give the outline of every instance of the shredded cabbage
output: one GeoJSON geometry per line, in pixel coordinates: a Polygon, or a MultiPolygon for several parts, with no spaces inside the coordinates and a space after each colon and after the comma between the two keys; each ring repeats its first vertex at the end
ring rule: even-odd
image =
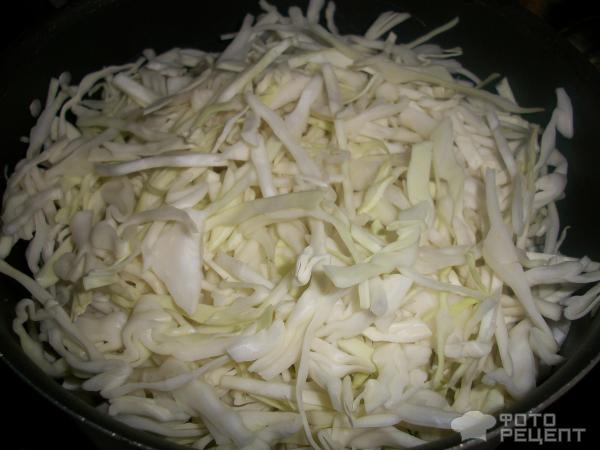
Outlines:
{"type": "Polygon", "coordinates": [[[248,15],[223,54],[178,47],[157,55],[149,49],[137,63],[105,68],[72,85],[67,74],[51,81],[45,108],[38,100],[30,108],[37,121],[30,134],[26,157],[17,164],[4,193],[0,242],[0,272],[22,284],[30,294],[17,304],[13,328],[26,354],[52,377],[68,378],[71,388],[99,392],[108,414],[129,425],[199,449],[341,448],[364,449],[413,446],[448,434],[451,421],[467,410],[498,411],[534,388],[539,370],[563,361],[558,353],[570,322],[599,307],[600,283],[582,292],[580,287],[600,282],[600,263],[562,256],[557,201],[564,197],[568,164],[556,147],[558,135],[573,136],[573,109],[565,89],[556,89],[556,107],[544,131],[519,115],[538,109],[519,107],[506,79],[500,80],[496,94],[482,89],[483,82],[452,58],[462,52],[428,43],[437,35],[458,24],[458,18],[406,44],[397,43],[392,30],[411,15],[385,11],[362,36],[342,36],[334,22],[335,4],[329,1],[324,11],[325,28],[319,24],[325,1],[311,0],[306,13],[294,6],[285,15],[263,0],[261,15],[248,15]],[[19,240],[30,241],[25,256],[30,276],[4,262],[19,240]]]}

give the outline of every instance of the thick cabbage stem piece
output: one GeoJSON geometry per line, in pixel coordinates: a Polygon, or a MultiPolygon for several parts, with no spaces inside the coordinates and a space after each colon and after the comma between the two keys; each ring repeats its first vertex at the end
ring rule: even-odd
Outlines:
{"type": "Polygon", "coordinates": [[[160,280],[165,284],[175,303],[191,316],[195,311],[202,297],[201,291],[203,270],[202,265],[202,245],[200,233],[191,233],[178,223],[169,225],[161,234],[155,243],[150,254],[151,262],[146,262],[160,280]]]}
{"type": "Polygon", "coordinates": [[[549,327],[541,315],[533,299],[530,288],[519,260],[517,252],[506,225],[503,221],[498,200],[495,173],[488,168],[485,179],[487,210],[490,223],[490,228],[483,243],[482,253],[486,262],[498,277],[510,287],[515,293],[534,325],[546,333],[551,334],[549,327]]]}

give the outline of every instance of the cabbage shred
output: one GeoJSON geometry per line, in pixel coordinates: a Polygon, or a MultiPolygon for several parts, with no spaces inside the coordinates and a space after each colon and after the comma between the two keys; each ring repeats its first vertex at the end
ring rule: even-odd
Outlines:
{"type": "Polygon", "coordinates": [[[392,29],[411,16],[385,11],[362,36],[340,34],[334,22],[335,5],[330,1],[324,13],[327,29],[318,24],[324,2],[312,0],[306,13],[294,6],[285,15],[263,0],[260,16],[248,15],[223,54],[176,48],[160,54],[148,49],[138,61],[93,72],[74,85],[65,74],[51,81],[45,106],[37,102],[30,108],[39,117],[28,138],[27,156],[17,164],[4,193],[0,245],[0,272],[19,281],[31,294],[17,304],[13,326],[26,354],[51,376],[63,379],[66,388],[99,392],[103,410],[122,422],[199,449],[338,448],[409,447],[444,436],[454,418],[471,409],[495,413],[534,388],[539,369],[562,362],[558,351],[572,321],[596,309],[600,296],[598,283],[582,294],[579,287],[600,281],[600,265],[588,258],[564,257],[556,202],[564,196],[568,163],[556,147],[556,135],[573,135],[572,106],[564,89],[557,89],[557,107],[544,131],[519,115],[536,109],[518,107],[507,80],[500,81],[495,94],[477,87],[483,82],[453,59],[462,52],[429,43],[430,39],[459,23],[455,20],[410,43],[399,44],[392,29]],[[18,240],[30,241],[25,255],[30,276],[4,262],[18,240]]]}

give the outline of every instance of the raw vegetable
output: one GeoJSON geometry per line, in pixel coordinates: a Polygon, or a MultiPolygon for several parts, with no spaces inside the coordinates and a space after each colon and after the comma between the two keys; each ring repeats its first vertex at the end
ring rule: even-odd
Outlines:
{"type": "Polygon", "coordinates": [[[598,308],[600,283],[581,293],[580,288],[600,280],[600,265],[585,257],[578,259],[560,254],[562,240],[556,202],[564,196],[568,163],[556,147],[558,135],[573,137],[573,111],[565,90],[556,89],[557,104],[544,131],[519,115],[538,110],[518,106],[506,78],[497,85],[497,95],[479,87],[479,79],[453,59],[462,52],[428,43],[432,38],[458,24],[458,18],[409,43],[398,43],[392,30],[411,15],[385,11],[362,36],[342,36],[334,22],[335,4],[329,1],[324,11],[326,28],[319,24],[325,1],[311,0],[306,13],[294,6],[285,15],[263,0],[258,18],[248,14],[222,54],[178,47],[161,54],[148,49],[136,63],[105,68],[72,85],[66,73],[51,81],[45,106],[38,101],[30,106],[37,120],[28,138],[27,156],[17,164],[4,192],[0,244],[0,272],[22,284],[30,294],[17,304],[13,326],[26,354],[51,376],[64,380],[66,388],[99,392],[102,409],[122,422],[198,449],[353,448],[410,447],[445,435],[452,421],[466,411],[496,412],[535,387],[537,371],[563,361],[558,351],[572,321],[598,308]],[[30,276],[4,261],[19,240],[29,241],[25,256],[30,276]]]}

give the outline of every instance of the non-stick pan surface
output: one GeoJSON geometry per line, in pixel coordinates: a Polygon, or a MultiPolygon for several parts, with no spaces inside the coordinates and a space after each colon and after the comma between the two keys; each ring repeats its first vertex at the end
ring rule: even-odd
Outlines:
{"type": "MultiPolygon", "coordinates": [[[[596,212],[600,203],[600,184],[598,180],[600,129],[596,121],[600,102],[600,75],[569,44],[560,39],[546,26],[524,11],[495,2],[471,0],[423,1],[346,0],[338,2],[337,24],[343,32],[361,33],[382,10],[410,11],[415,18],[395,29],[400,41],[410,40],[456,16],[461,16],[459,26],[434,40],[447,47],[462,46],[465,55],[460,58],[464,65],[482,77],[494,72],[508,76],[519,103],[528,106],[541,106],[550,112],[554,104],[554,87],[564,86],[571,97],[575,113],[575,136],[571,142],[560,141],[559,146],[569,160],[569,181],[566,200],[559,203],[562,224],[574,227],[563,248],[565,253],[600,260],[600,240],[597,236],[596,212]]],[[[0,161],[10,169],[22,157],[25,147],[19,140],[34,125],[26,107],[33,98],[44,99],[49,78],[65,71],[71,72],[75,80],[104,65],[122,63],[135,59],[145,47],[161,51],[175,46],[219,50],[223,48],[220,33],[237,30],[245,13],[257,10],[257,1],[191,1],[93,0],[68,7],[57,17],[25,35],[3,55],[0,76],[0,161]]],[[[184,448],[144,432],[132,429],[100,413],[84,398],[63,390],[58,383],[45,375],[23,354],[11,329],[15,303],[25,292],[15,283],[3,278],[0,284],[0,357],[28,383],[57,406],[71,414],[87,427],[100,445],[117,449],[137,448],[180,449],[184,448]]],[[[547,376],[533,392],[513,407],[512,411],[540,411],[567,390],[595,364],[600,353],[600,317],[576,321],[562,351],[568,360],[547,376]]],[[[429,444],[423,448],[445,448],[461,443],[456,437],[429,444]]],[[[541,113],[529,118],[543,125],[549,118],[547,113],[541,113]]],[[[296,2],[305,7],[305,2],[271,1],[282,9],[296,2]]],[[[460,448],[483,448],[479,441],[469,441],[460,448]]],[[[488,437],[497,441],[499,433],[495,428],[488,437]]],[[[23,267],[23,261],[16,256],[10,262],[23,267]]]]}

